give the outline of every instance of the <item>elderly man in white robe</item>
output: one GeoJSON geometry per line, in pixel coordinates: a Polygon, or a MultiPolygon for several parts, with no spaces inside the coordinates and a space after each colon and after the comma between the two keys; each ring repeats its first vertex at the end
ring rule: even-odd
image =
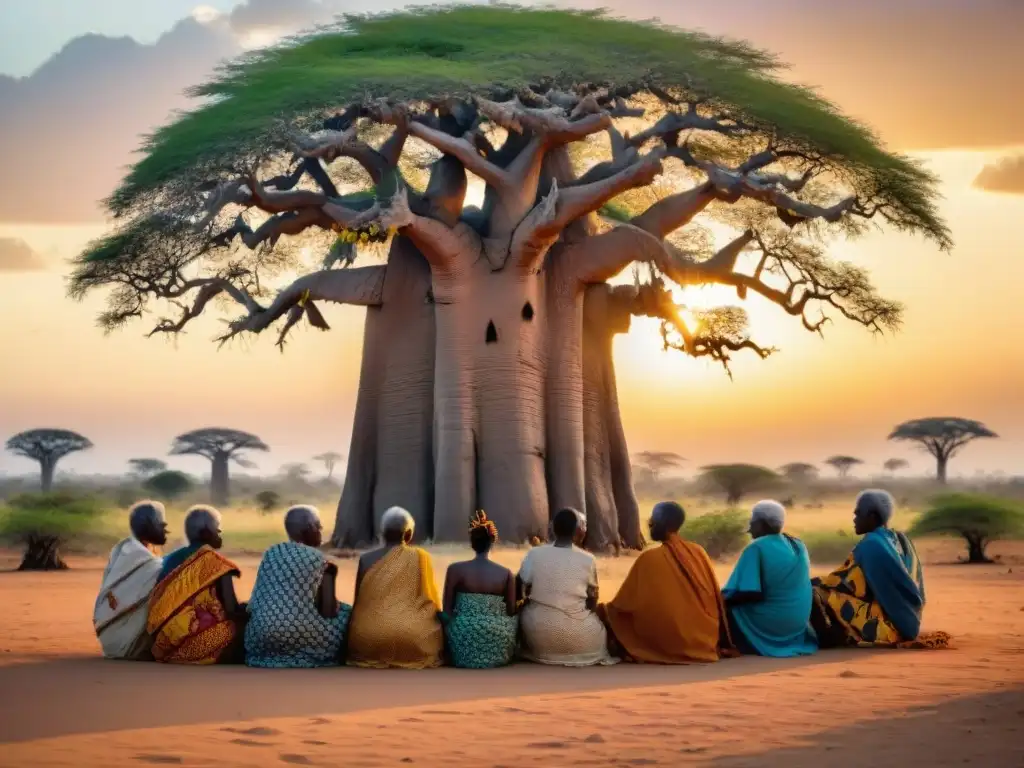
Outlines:
{"type": "Polygon", "coordinates": [[[106,567],[94,609],[94,627],[105,657],[117,659],[144,660],[149,656],[151,641],[146,629],[149,596],[156,584],[164,559],[157,554],[157,548],[166,544],[168,528],[163,505],[155,501],[146,500],[136,503],[129,512],[129,524],[132,535],[118,543],[113,549],[106,567]]]}

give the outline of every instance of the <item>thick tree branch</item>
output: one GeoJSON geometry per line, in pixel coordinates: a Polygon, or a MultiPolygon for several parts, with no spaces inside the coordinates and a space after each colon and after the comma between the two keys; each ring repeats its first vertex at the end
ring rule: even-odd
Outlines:
{"type": "Polygon", "coordinates": [[[412,241],[425,257],[432,268],[446,268],[456,256],[466,253],[467,249],[476,251],[480,250],[480,239],[467,224],[460,222],[451,227],[431,217],[416,215],[409,207],[406,188],[402,187],[391,200],[389,207],[382,212],[380,220],[384,227],[397,230],[412,241]]]}
{"type": "Polygon", "coordinates": [[[709,181],[688,190],[668,196],[651,205],[648,209],[631,220],[632,225],[644,230],[659,238],[665,238],[671,233],[689,223],[717,198],[714,185],[709,181]]]}
{"type": "Polygon", "coordinates": [[[451,155],[460,161],[468,171],[478,176],[488,184],[501,190],[509,189],[513,182],[509,173],[491,162],[481,154],[470,136],[455,137],[420,122],[412,121],[409,126],[409,130],[412,135],[424,141],[443,153],[451,155]]]}

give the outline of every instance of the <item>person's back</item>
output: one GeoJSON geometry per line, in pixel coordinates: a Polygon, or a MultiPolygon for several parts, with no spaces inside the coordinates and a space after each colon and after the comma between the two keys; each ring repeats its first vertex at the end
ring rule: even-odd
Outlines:
{"type": "Polygon", "coordinates": [[[339,604],[335,598],[335,582],[337,570],[318,549],[322,541],[322,529],[318,512],[312,507],[300,505],[290,508],[285,516],[285,528],[290,540],[270,547],[261,561],[248,606],[249,619],[245,632],[246,663],[251,667],[306,668],[329,666],[338,663],[351,610],[350,606],[339,604]]]}
{"type": "Polygon", "coordinates": [[[510,570],[491,561],[488,555],[497,538],[497,529],[483,511],[478,511],[470,523],[470,543],[477,555],[471,560],[455,563],[449,567],[445,580],[443,621],[445,628],[449,652],[454,666],[464,668],[491,668],[508,664],[514,655],[518,623],[516,618],[515,587],[514,577],[510,570]]]}
{"type": "Polygon", "coordinates": [[[662,546],[644,552],[638,557],[614,599],[599,608],[616,645],[628,660],[647,663],[680,664],[695,662],[713,662],[734,653],[721,594],[710,559],[702,546],[679,538],[678,531],[686,517],[682,508],[673,502],[663,502],[655,507],[651,522],[651,537],[662,546]]]}
{"type": "Polygon", "coordinates": [[[607,633],[595,611],[598,589],[596,562],[594,556],[572,545],[578,524],[577,512],[567,509],[559,512],[552,521],[556,540],[553,544],[534,548],[525,557],[520,567],[519,577],[526,593],[527,601],[521,612],[520,623],[524,642],[523,657],[541,663],[569,666],[583,666],[615,663],[607,649],[607,633]]]}
{"type": "Polygon", "coordinates": [[[419,669],[440,666],[443,649],[443,633],[438,615],[441,607],[433,577],[432,563],[426,551],[409,545],[413,531],[411,515],[399,508],[393,508],[384,513],[381,524],[384,546],[362,556],[357,574],[355,598],[349,628],[347,664],[365,667],[395,667],[419,669]]]}
{"type": "Polygon", "coordinates": [[[142,501],[133,506],[129,513],[129,522],[133,535],[121,541],[113,548],[103,576],[93,613],[94,628],[106,658],[143,659],[148,656],[151,642],[146,630],[148,601],[162,567],[162,558],[155,554],[154,549],[166,543],[167,531],[163,507],[158,502],[142,501]]]}

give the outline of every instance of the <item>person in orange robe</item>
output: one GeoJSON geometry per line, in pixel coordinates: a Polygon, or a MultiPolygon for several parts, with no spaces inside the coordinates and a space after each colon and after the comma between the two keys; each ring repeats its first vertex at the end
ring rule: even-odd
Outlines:
{"type": "Polygon", "coordinates": [[[730,636],[723,597],[709,557],[702,547],[678,536],[686,517],[683,508],[675,502],[661,502],[654,507],[649,524],[652,539],[662,543],[659,547],[645,551],[638,557],[614,599],[597,608],[609,631],[610,652],[628,661],[641,663],[684,664],[694,662],[713,662],[725,657],[738,655],[730,636]]]}

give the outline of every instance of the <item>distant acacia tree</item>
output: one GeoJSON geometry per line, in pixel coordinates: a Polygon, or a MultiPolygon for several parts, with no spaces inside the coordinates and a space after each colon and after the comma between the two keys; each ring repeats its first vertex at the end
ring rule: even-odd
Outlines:
{"type": "Polygon", "coordinates": [[[788,480],[795,483],[803,483],[811,481],[817,478],[818,474],[818,470],[816,466],[812,464],[800,462],[793,462],[780,467],[780,473],[788,480]]]}
{"type": "Polygon", "coordinates": [[[725,493],[727,503],[731,505],[738,504],[744,496],[755,491],[766,490],[774,486],[779,481],[779,476],[768,468],[756,465],[742,464],[726,464],[724,465],[710,465],[702,468],[701,481],[708,485],[716,487],[725,493]]]}
{"type": "Polygon", "coordinates": [[[37,461],[40,465],[41,477],[41,491],[47,494],[52,488],[55,469],[57,461],[71,453],[89,449],[94,446],[89,439],[73,431],[61,429],[41,428],[18,433],[7,440],[6,449],[14,454],[37,461]]]}
{"type": "Polygon", "coordinates": [[[643,451],[634,455],[634,462],[640,467],[649,472],[652,480],[657,481],[662,473],[679,467],[687,460],[677,453],[664,451],[643,451]]]}
{"type": "Polygon", "coordinates": [[[842,455],[837,455],[829,458],[824,462],[837,471],[840,478],[847,478],[853,467],[865,463],[860,459],[855,457],[842,455]]]}
{"type": "Polygon", "coordinates": [[[898,458],[890,458],[884,462],[883,466],[887,473],[895,473],[907,468],[909,466],[909,462],[904,459],[898,458]]]}
{"type": "Polygon", "coordinates": [[[241,466],[249,468],[256,466],[244,456],[242,452],[248,450],[269,451],[269,447],[255,435],[242,431],[223,428],[205,428],[182,434],[175,438],[170,455],[199,455],[211,460],[211,502],[219,507],[228,504],[230,499],[228,462],[232,461],[241,466]]]}
{"type": "Polygon", "coordinates": [[[313,457],[314,461],[322,462],[327,472],[327,478],[329,481],[332,477],[337,463],[344,457],[337,452],[329,451],[313,457]]]}
{"type": "Polygon", "coordinates": [[[1020,504],[1006,499],[974,494],[948,494],[935,499],[913,526],[911,534],[916,536],[933,535],[958,535],[965,540],[968,550],[968,563],[986,563],[991,562],[986,553],[986,547],[993,540],[1016,537],[1024,532],[1024,511],[1020,504]]]}
{"type": "Polygon", "coordinates": [[[153,458],[132,458],[128,462],[134,473],[144,478],[149,477],[157,473],[162,472],[167,469],[167,465],[164,461],[153,458]]]}
{"type": "Polygon", "coordinates": [[[980,438],[997,438],[997,435],[980,422],[956,417],[932,417],[903,422],[891,432],[888,439],[916,442],[922,446],[937,460],[937,479],[942,485],[946,483],[948,461],[970,442],[980,438]]]}
{"type": "Polygon", "coordinates": [[[307,481],[311,473],[309,467],[303,463],[289,463],[281,466],[280,474],[286,479],[292,482],[298,482],[303,483],[307,481]]]}
{"type": "Polygon", "coordinates": [[[143,484],[146,491],[164,500],[173,500],[183,495],[192,489],[193,483],[191,478],[183,472],[172,470],[164,470],[149,477],[143,484]]]}

